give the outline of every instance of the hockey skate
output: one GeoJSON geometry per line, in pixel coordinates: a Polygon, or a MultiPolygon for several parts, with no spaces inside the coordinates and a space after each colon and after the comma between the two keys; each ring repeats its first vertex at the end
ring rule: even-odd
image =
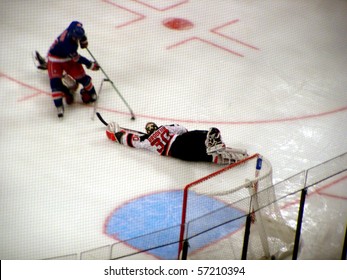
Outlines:
{"type": "Polygon", "coordinates": [[[59,118],[62,118],[64,115],[64,107],[62,106],[58,107],[57,106],[57,111],[58,113],[57,114],[59,118]]]}
{"type": "Polygon", "coordinates": [[[225,150],[226,148],[226,146],[222,140],[221,137],[219,129],[213,127],[211,128],[210,128],[207,134],[205,142],[206,148],[206,153],[210,155],[217,152],[221,152],[225,150]]]}
{"type": "Polygon", "coordinates": [[[35,58],[34,62],[37,68],[41,70],[47,70],[47,63],[44,57],[41,56],[38,51],[35,51],[34,55],[33,53],[34,60],[35,58]]]}

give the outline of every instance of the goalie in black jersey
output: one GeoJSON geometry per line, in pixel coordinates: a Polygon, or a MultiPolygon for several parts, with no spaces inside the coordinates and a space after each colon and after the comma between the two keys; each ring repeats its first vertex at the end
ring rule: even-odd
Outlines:
{"type": "Polygon", "coordinates": [[[146,133],[120,128],[116,122],[110,122],[107,127],[106,134],[109,139],[113,141],[130,147],[144,149],[154,152],[160,155],[168,156],[187,161],[193,161],[212,162],[218,164],[230,164],[242,160],[248,156],[247,151],[243,149],[238,149],[226,147],[221,137],[219,129],[213,127],[208,130],[194,130],[188,131],[185,127],[175,124],[158,126],[153,122],[148,122],[145,127],[146,133]]]}

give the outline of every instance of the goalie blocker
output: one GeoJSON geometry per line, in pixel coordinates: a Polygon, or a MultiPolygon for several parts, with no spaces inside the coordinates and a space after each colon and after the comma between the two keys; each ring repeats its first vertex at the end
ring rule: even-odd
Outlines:
{"type": "Polygon", "coordinates": [[[187,161],[210,162],[217,164],[230,164],[242,160],[248,156],[247,151],[243,149],[238,149],[226,147],[221,137],[219,129],[214,127],[207,130],[194,130],[188,131],[185,127],[175,124],[158,126],[152,122],[147,123],[145,127],[146,133],[139,132],[122,128],[115,122],[108,123],[106,134],[110,140],[129,147],[148,150],[159,155],[167,156],[187,161]]]}

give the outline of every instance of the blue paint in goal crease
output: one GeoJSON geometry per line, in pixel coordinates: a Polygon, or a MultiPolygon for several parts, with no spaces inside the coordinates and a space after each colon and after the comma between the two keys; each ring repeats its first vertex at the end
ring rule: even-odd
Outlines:
{"type": "MultiPolygon", "coordinates": [[[[182,209],[182,205],[183,191],[178,191],[170,191],[152,194],[138,198],[125,204],[114,212],[108,219],[106,226],[106,234],[125,242],[130,246],[140,251],[155,248],[146,252],[160,259],[177,259],[178,244],[173,242],[177,242],[179,238],[182,209]],[[171,243],[175,244],[162,247],[161,246],[171,243]]],[[[227,207],[222,201],[206,196],[200,196],[191,191],[188,202],[189,208],[187,214],[189,236],[195,235],[215,226],[222,224],[223,225],[190,239],[190,252],[197,250],[231,234],[240,228],[244,223],[244,219],[238,219],[232,222],[226,222],[244,215],[242,211],[231,207],[227,207]],[[209,215],[202,216],[209,213],[209,215]]]]}

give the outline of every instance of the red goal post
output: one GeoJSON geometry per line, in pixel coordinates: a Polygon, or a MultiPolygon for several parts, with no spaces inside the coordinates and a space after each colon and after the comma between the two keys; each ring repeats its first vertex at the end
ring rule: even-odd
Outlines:
{"type": "MultiPolygon", "coordinates": [[[[181,258],[184,240],[187,239],[186,232],[187,218],[187,213],[193,211],[195,216],[199,216],[199,208],[195,205],[201,205],[192,203],[191,199],[199,199],[200,196],[208,197],[219,201],[228,207],[238,209],[246,215],[251,212],[255,221],[253,226],[256,233],[251,233],[254,238],[250,239],[251,245],[251,258],[271,258],[275,251],[283,250],[283,246],[287,246],[294,235],[294,231],[287,226],[275,202],[276,198],[272,187],[272,167],[269,161],[259,154],[255,154],[237,162],[229,165],[217,171],[191,183],[185,186],[183,194],[182,211],[178,251],[178,258],[181,258]],[[277,242],[281,238],[280,234],[284,234],[285,241],[277,242]],[[272,204],[265,210],[260,210],[266,204],[272,204]],[[270,232],[277,227],[279,232],[274,233],[270,232]],[[190,210],[190,203],[196,207],[190,210]],[[271,244],[276,239],[277,244],[271,244]],[[263,194],[259,193],[265,190],[263,194]]],[[[232,243],[242,243],[238,246],[242,246],[243,238],[240,237],[232,243]]],[[[204,218],[202,222],[208,225],[208,218],[204,218]]],[[[215,224],[216,220],[210,222],[215,224]]],[[[239,250],[235,253],[239,255],[239,250]]]]}

